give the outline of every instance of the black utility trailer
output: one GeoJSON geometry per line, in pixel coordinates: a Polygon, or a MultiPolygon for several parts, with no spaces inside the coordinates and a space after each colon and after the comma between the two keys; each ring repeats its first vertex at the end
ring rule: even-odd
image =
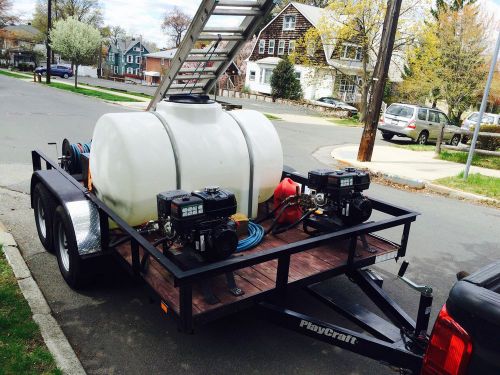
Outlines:
{"type": "MultiPolygon", "coordinates": [[[[420,370],[427,341],[427,329],[432,301],[432,289],[414,284],[403,276],[407,263],[403,261],[399,277],[420,293],[420,303],[416,322],[382,290],[383,279],[367,267],[383,261],[405,257],[411,224],[419,214],[375,199],[370,199],[375,212],[383,213],[384,219],[335,230],[322,230],[315,236],[299,227],[277,235],[270,234],[255,248],[224,260],[211,263],[196,262],[183,256],[182,249],[167,250],[162,247],[162,240],[146,230],[140,231],[129,226],[92,192],[85,187],[83,175],[70,175],[56,163],[39,151],[32,151],[32,158],[34,171],[31,183],[31,198],[38,230],[42,242],[48,250],[56,250],[60,269],[67,282],[75,288],[89,271],[89,264],[104,255],[113,254],[134,275],[142,279],[158,299],[164,312],[177,320],[180,331],[190,333],[202,324],[252,306],[257,305],[279,324],[319,340],[415,373],[420,370]],[[361,327],[365,333],[361,333],[332,324],[287,308],[287,293],[298,287],[304,287],[315,297],[361,327]],[[339,301],[318,291],[318,283],[345,273],[383,312],[388,319],[384,319],[353,301],[339,301]],[[401,243],[394,243],[373,233],[395,227],[402,228],[401,243]]],[[[292,171],[283,171],[283,177],[288,177],[305,186],[306,178],[292,171]]]]}

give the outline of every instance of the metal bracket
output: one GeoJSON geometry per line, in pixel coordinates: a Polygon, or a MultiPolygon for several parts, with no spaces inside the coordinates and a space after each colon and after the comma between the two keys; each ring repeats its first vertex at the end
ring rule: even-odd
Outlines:
{"type": "Polygon", "coordinates": [[[402,264],[398,273],[398,279],[402,280],[405,283],[413,289],[425,296],[431,296],[433,291],[432,287],[424,285],[417,284],[404,276],[405,273],[409,264],[406,260],[402,264]]]}

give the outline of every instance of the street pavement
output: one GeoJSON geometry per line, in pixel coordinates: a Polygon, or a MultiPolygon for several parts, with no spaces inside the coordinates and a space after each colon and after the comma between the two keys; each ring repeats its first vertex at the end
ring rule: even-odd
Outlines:
{"type": "MultiPolygon", "coordinates": [[[[110,261],[104,265],[105,274],[100,276],[92,286],[79,293],[68,288],[59,273],[55,257],[44,251],[38,240],[27,192],[30,175],[30,150],[36,147],[51,151],[47,143],[53,141],[59,144],[65,136],[74,142],[89,140],[95,122],[100,115],[126,109],[92,99],[0,76],[0,203],[0,219],[15,237],[34,277],[40,286],[54,314],[89,374],[347,374],[394,374],[388,368],[376,362],[280,328],[261,318],[256,309],[251,309],[206,325],[192,335],[179,334],[172,319],[165,318],[156,301],[151,302],[143,285],[137,283],[110,261]]],[[[434,287],[434,304],[432,322],[455,280],[453,275],[460,270],[473,271],[499,258],[499,210],[433,195],[409,192],[373,184],[366,194],[423,213],[412,226],[408,247],[409,268],[407,275],[419,283],[427,283],[434,287]]],[[[328,153],[317,153],[322,147],[358,143],[362,130],[358,128],[297,124],[278,120],[275,124],[283,144],[285,163],[303,172],[316,168],[334,164],[328,153]]],[[[416,316],[418,295],[393,277],[400,265],[391,261],[379,265],[377,269],[385,278],[384,287],[411,315],[416,316]]],[[[290,307],[350,326],[343,318],[324,310],[319,303],[310,300],[304,292],[297,291],[290,298],[290,307]]],[[[327,282],[324,288],[372,307],[368,300],[344,277],[327,282]]],[[[389,230],[379,233],[398,241],[401,232],[389,230]]],[[[251,102],[252,108],[258,108],[260,103],[251,102]]],[[[268,114],[268,106],[261,109],[268,114]]]]}

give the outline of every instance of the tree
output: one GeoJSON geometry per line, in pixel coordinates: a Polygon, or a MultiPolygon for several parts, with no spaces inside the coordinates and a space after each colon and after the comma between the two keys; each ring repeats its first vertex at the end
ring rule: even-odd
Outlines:
{"type": "Polygon", "coordinates": [[[436,22],[438,43],[441,61],[438,73],[442,81],[440,89],[442,96],[448,104],[448,115],[453,122],[459,123],[462,115],[476,100],[477,93],[485,79],[487,72],[484,55],[486,48],[486,38],[484,25],[480,19],[477,5],[466,5],[461,9],[456,10],[450,9],[440,13],[436,22]]]}
{"type": "Polygon", "coordinates": [[[191,22],[191,17],[183,12],[182,10],[175,6],[173,9],[165,14],[162,24],[162,31],[170,37],[176,48],[180,45],[184,34],[187,30],[191,22]]]}
{"type": "Polygon", "coordinates": [[[293,64],[287,57],[277,64],[276,68],[273,71],[271,78],[272,98],[280,98],[296,100],[300,99],[302,96],[302,89],[299,80],[296,78],[293,64]]]}
{"type": "MultiPolygon", "coordinates": [[[[345,43],[353,43],[360,47],[361,61],[361,89],[360,116],[362,121],[366,115],[369,93],[373,82],[374,66],[378,56],[378,47],[380,42],[387,5],[385,0],[347,0],[331,2],[328,6],[328,17],[325,17],[319,26],[319,32],[325,43],[331,45],[335,54],[339,55],[340,49],[344,48],[345,43]]],[[[401,8],[400,17],[394,45],[395,62],[406,46],[413,43],[415,30],[420,27],[421,19],[418,14],[424,5],[424,0],[405,0],[401,8]]]]}
{"type": "Polygon", "coordinates": [[[101,36],[99,30],[92,26],[82,22],[74,18],[69,18],[65,20],[60,20],[56,22],[50,34],[51,40],[51,47],[58,52],[65,58],[71,61],[75,68],[75,88],[77,88],[78,65],[95,60],[95,57],[101,42],[101,36]]]}
{"type": "Polygon", "coordinates": [[[10,0],[0,0],[0,26],[3,26],[10,23],[17,21],[17,17],[13,16],[11,12],[12,4],[10,0]]]}
{"type": "MultiPolygon", "coordinates": [[[[55,22],[62,19],[72,17],[80,21],[91,25],[95,27],[99,27],[103,24],[102,8],[99,0],[52,0],[52,21],[55,22]]],[[[47,30],[47,0],[38,0],[35,9],[33,16],[32,25],[37,28],[43,33],[46,34],[47,30]]]]}

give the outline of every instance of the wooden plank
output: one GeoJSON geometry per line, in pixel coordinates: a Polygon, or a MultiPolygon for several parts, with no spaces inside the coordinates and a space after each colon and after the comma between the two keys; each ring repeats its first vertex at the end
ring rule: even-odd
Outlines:
{"type": "Polygon", "coordinates": [[[275,281],[274,281],[263,274],[256,269],[252,267],[248,267],[236,271],[235,273],[249,282],[261,291],[266,291],[271,289],[275,287],[275,281]]]}

